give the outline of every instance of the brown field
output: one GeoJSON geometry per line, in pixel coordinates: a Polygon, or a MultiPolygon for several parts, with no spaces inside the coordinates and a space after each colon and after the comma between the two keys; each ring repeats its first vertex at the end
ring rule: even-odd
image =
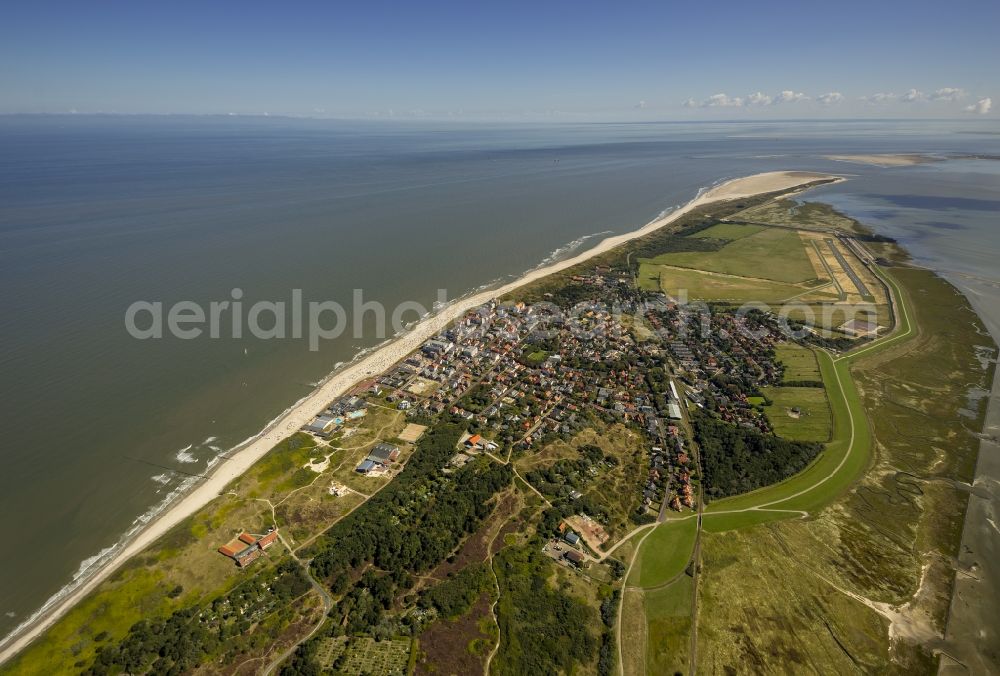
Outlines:
{"type": "Polygon", "coordinates": [[[407,443],[415,443],[423,434],[427,427],[428,426],[413,423],[409,423],[398,436],[399,439],[407,443]]]}
{"type": "Polygon", "coordinates": [[[485,659],[495,642],[495,625],[492,618],[491,608],[492,600],[489,594],[483,593],[467,614],[453,620],[441,619],[433,623],[420,634],[415,674],[453,675],[477,674],[482,673],[485,659]]]}
{"type": "Polygon", "coordinates": [[[608,541],[609,535],[601,524],[588,517],[583,517],[575,515],[565,519],[571,528],[578,533],[591,549],[595,551],[600,551],[603,544],[608,541]]]}

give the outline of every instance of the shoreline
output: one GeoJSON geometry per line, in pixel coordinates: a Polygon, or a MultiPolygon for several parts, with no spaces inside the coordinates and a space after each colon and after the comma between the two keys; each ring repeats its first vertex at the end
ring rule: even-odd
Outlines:
{"type": "Polygon", "coordinates": [[[360,360],[346,364],[325,376],[310,393],[287,408],[255,435],[225,452],[203,481],[194,485],[139,529],[130,540],[120,542],[120,548],[89,575],[64,587],[21,625],[0,641],[0,665],[12,658],[37,638],[126,562],[215,498],[281,441],[300,429],[331,401],[362,381],[384,372],[406,357],[428,339],[469,310],[547,276],[574,266],[634,239],[642,237],[670,224],[696,208],[716,202],[744,198],[766,193],[797,188],[814,181],[826,179],[845,180],[832,174],[798,171],[765,172],[728,180],[701,191],[692,200],[630,232],[605,238],[595,246],[569,258],[532,269],[514,280],[488,290],[477,290],[458,299],[418,323],[402,335],[376,346],[360,360]]]}
{"type": "MultiPolygon", "coordinates": [[[[1000,534],[996,526],[997,487],[1000,481],[1000,368],[995,365],[982,428],[979,432],[980,441],[968,501],[963,518],[952,588],[943,634],[944,645],[937,674],[944,676],[994,672],[999,666],[995,650],[1000,624],[1000,604],[982,604],[977,601],[983,598],[997,598],[1000,587],[1000,534]]],[[[967,279],[962,281],[946,274],[942,275],[961,291],[984,324],[984,330],[1000,345],[1000,321],[994,320],[982,305],[986,302],[973,286],[972,278],[958,272],[967,279]]]]}
{"type": "Polygon", "coordinates": [[[835,155],[824,155],[825,159],[849,163],[869,165],[883,168],[909,166],[941,161],[940,158],[924,154],[839,154],[835,155]]]}

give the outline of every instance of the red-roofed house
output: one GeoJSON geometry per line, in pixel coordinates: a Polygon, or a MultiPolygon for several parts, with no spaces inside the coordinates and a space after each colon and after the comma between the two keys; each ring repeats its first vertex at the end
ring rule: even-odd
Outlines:
{"type": "Polygon", "coordinates": [[[243,532],[237,537],[218,549],[217,551],[225,556],[234,560],[238,566],[242,568],[263,555],[265,549],[275,542],[278,536],[277,530],[273,529],[259,538],[247,532],[243,532]]]}
{"type": "Polygon", "coordinates": [[[266,549],[270,546],[277,540],[278,536],[278,530],[272,530],[257,541],[257,543],[261,549],[266,549]]]}

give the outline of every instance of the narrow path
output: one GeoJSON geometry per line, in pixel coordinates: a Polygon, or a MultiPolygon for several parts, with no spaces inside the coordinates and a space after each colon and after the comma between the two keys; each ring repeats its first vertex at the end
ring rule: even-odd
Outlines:
{"type": "MultiPolygon", "coordinates": [[[[700,555],[700,536],[703,516],[746,513],[755,511],[788,514],[805,518],[809,516],[809,511],[774,507],[813,491],[838,475],[856,451],[857,427],[854,408],[859,407],[858,415],[865,415],[859,404],[853,405],[844,388],[844,379],[850,378],[849,365],[856,358],[910,337],[915,332],[903,295],[895,281],[875,266],[871,266],[872,271],[885,283],[889,292],[890,307],[898,309],[898,321],[891,333],[874,341],[865,348],[835,357],[826,350],[818,351],[831,363],[835,383],[847,414],[846,420],[849,431],[843,456],[834,468],[815,482],[790,495],[768,500],[766,490],[762,489],[761,498],[765,500],[759,504],[737,509],[704,512],[700,503],[698,516],[699,522],[694,554],[695,572],[692,605],[692,625],[690,639],[690,654],[689,670],[693,675],[697,669],[697,603],[698,581],[697,561],[700,555]]],[[[628,568],[622,590],[622,604],[617,621],[617,643],[620,673],[624,676],[624,668],[621,629],[621,617],[624,612],[625,594],[629,591],[637,593],[636,589],[627,585],[633,566],[650,531],[639,540],[628,568]]],[[[643,527],[638,527],[597,560],[602,560],[643,527]]],[[[676,580],[677,575],[670,581],[654,588],[659,589],[676,580]]],[[[695,515],[680,518],[690,518],[695,515]]]]}
{"type": "Polygon", "coordinates": [[[494,563],[494,558],[493,547],[503,528],[512,517],[508,517],[499,523],[496,531],[490,541],[487,550],[489,554],[489,567],[494,579],[494,583],[496,594],[496,598],[491,606],[491,613],[497,628],[497,638],[496,643],[485,661],[483,671],[484,676],[488,676],[493,658],[498,652],[501,642],[501,629],[497,610],[501,595],[501,591],[494,563]]]}
{"type": "Polygon", "coordinates": [[[300,567],[320,597],[323,605],[323,611],[316,625],[304,636],[298,640],[278,656],[261,672],[264,676],[268,676],[289,657],[290,657],[297,648],[316,634],[324,624],[333,605],[333,599],[327,591],[312,575],[308,562],[301,560],[279,531],[278,538],[291,556],[300,567]]]}
{"type": "MultiPolygon", "coordinates": [[[[625,676],[622,643],[622,616],[624,615],[627,590],[623,584],[621,599],[621,604],[617,615],[616,624],[617,646],[619,669],[620,676],[625,676]]],[[[636,559],[644,541],[653,532],[651,528],[638,542],[623,579],[627,583],[632,571],[636,559]]],[[[646,526],[652,526],[659,525],[654,523],[646,526]]]]}

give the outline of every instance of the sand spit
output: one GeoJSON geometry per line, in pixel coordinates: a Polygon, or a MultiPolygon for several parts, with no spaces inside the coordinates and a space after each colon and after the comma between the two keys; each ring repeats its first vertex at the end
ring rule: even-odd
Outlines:
{"type": "Polygon", "coordinates": [[[726,181],[704,191],[692,201],[632,232],[606,238],[596,246],[575,256],[531,271],[515,281],[459,299],[414,326],[410,331],[324,379],[312,393],[295,403],[261,432],[234,449],[214,469],[211,475],[163,512],[89,577],[55,597],[29,621],[0,641],[0,663],[7,661],[40,635],[130,558],[143,550],[176,525],[224,492],[228,484],[239,477],[278,443],[307,423],[332,400],[345,393],[357,383],[387,370],[467,311],[546,276],[573,266],[667,225],[696,208],[710,203],[799,187],[813,181],[839,178],[828,174],[793,171],[763,173],[726,181]]]}
{"type": "Polygon", "coordinates": [[[918,154],[851,154],[847,155],[825,155],[825,159],[884,167],[910,166],[918,164],[940,161],[939,159],[931,156],[918,154]]]}

